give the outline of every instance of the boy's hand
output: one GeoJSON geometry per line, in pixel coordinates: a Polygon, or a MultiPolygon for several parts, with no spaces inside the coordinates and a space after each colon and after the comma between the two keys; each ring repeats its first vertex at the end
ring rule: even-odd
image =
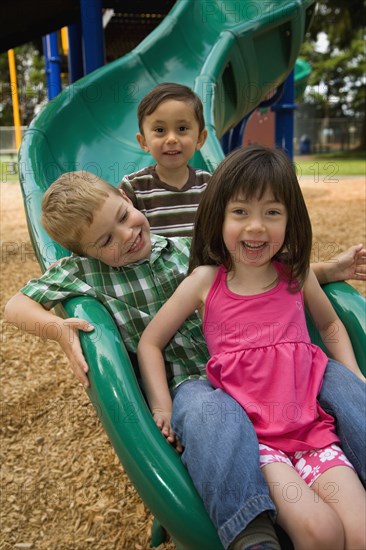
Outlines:
{"type": "Polygon", "coordinates": [[[183,450],[182,446],[171,427],[170,421],[171,419],[171,412],[160,410],[154,409],[152,412],[154,420],[161,432],[170,444],[172,444],[176,449],[180,454],[183,450]]]}
{"type": "Polygon", "coordinates": [[[352,247],[332,258],[331,262],[334,263],[332,267],[334,276],[332,280],[337,281],[350,279],[361,280],[361,281],[366,280],[366,250],[361,243],[352,247]]]}
{"type": "Polygon", "coordinates": [[[76,318],[70,318],[68,319],[62,319],[62,324],[63,326],[59,343],[61,347],[71,363],[73,373],[81,384],[86,388],[88,388],[90,384],[86,373],[88,372],[88,366],[82,352],[79,336],[79,330],[90,332],[95,329],[91,324],[84,320],[76,318]]]}
{"type": "Polygon", "coordinates": [[[78,334],[79,330],[90,332],[95,329],[90,323],[84,320],[75,318],[65,319],[55,315],[40,303],[25,295],[21,292],[17,292],[8,302],[5,307],[4,314],[6,320],[22,330],[46,340],[57,341],[72,364],[72,369],[75,375],[85,388],[89,387],[89,382],[87,377],[88,367],[82,352],[78,334]]]}

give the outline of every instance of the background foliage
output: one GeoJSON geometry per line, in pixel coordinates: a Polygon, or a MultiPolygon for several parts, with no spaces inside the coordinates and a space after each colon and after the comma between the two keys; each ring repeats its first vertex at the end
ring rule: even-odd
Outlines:
{"type": "MultiPolygon", "coordinates": [[[[365,4],[364,0],[323,0],[318,3],[318,8],[309,33],[309,39],[303,43],[301,54],[311,65],[312,69],[305,101],[316,105],[319,117],[335,117],[365,120],[366,79],[365,40],[366,36],[364,22],[365,4]],[[326,34],[325,46],[320,50],[317,44],[318,38],[321,33],[326,34]]],[[[364,126],[362,148],[365,148],[365,128],[364,126]]]]}
{"type": "MultiPolygon", "coordinates": [[[[28,125],[41,106],[46,100],[47,92],[45,80],[44,58],[35,44],[31,43],[27,43],[14,49],[16,62],[17,82],[19,101],[21,125],[28,125]]],[[[13,91],[10,84],[8,57],[7,52],[0,54],[0,81],[1,93],[0,116],[0,126],[12,126],[13,122],[12,101],[13,91]]]]}

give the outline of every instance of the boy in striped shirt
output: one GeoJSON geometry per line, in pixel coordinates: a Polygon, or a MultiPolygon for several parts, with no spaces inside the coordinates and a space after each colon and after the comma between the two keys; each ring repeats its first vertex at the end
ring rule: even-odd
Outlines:
{"type": "Polygon", "coordinates": [[[203,108],[201,100],[189,87],[173,83],[163,83],[152,89],[142,100],[138,108],[139,133],[135,137],[143,150],[150,153],[157,163],[125,176],[120,184],[133,201],[136,208],[145,214],[154,233],[166,236],[191,236],[193,231],[194,217],[202,194],[210,178],[210,173],[199,169],[194,169],[187,164],[196,151],[200,150],[205,142],[207,135],[203,114],[203,108]]]}

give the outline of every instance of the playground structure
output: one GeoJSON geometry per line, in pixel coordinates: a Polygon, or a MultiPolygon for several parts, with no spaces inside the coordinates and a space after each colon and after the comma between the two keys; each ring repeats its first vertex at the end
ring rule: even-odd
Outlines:
{"type": "MultiPolygon", "coordinates": [[[[276,2],[264,8],[262,2],[250,2],[251,7],[257,6],[258,17],[243,17],[249,13],[227,11],[228,2],[192,2],[180,0],[154,32],[129,54],[74,83],[54,99],[33,122],[25,134],[19,157],[20,176],[31,238],[42,268],[68,253],[50,239],[39,224],[41,201],[44,190],[63,172],[76,168],[92,171],[116,185],[124,174],[148,165],[152,159],[140,150],[134,138],[137,129],[136,108],[141,97],[156,84],[163,81],[174,81],[190,85],[202,97],[209,137],[204,148],[192,161],[193,165],[213,170],[224,156],[220,139],[228,130],[235,127],[272,91],[280,86],[292,72],[304,35],[312,17],[314,1],[276,2]],[[202,33],[203,14],[208,17],[202,33]]],[[[178,548],[221,548],[221,544],[185,469],[175,451],[166,443],[153,422],[140,391],[131,364],[112,319],[99,303],[89,298],[77,298],[65,303],[65,315],[85,318],[104,330],[98,331],[98,340],[83,335],[82,344],[90,369],[91,388],[89,396],[127,473],[142,498],[157,519],[152,541],[156,545],[163,540],[164,533],[161,525],[168,531],[178,548]]],[[[350,334],[361,364],[366,363],[360,336],[363,303],[349,285],[329,285],[328,292],[335,300],[350,334]]]]}

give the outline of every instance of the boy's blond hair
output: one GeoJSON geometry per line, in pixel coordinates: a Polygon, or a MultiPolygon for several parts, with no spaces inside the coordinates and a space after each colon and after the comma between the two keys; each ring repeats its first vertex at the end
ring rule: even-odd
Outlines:
{"type": "Polygon", "coordinates": [[[83,253],[80,241],[86,229],[93,221],[94,215],[102,206],[109,195],[114,194],[120,198],[120,193],[114,186],[92,173],[85,171],[75,171],[62,174],[45,192],[42,203],[42,215],[41,222],[48,234],[57,242],[72,252],[79,254],[83,253]]]}

